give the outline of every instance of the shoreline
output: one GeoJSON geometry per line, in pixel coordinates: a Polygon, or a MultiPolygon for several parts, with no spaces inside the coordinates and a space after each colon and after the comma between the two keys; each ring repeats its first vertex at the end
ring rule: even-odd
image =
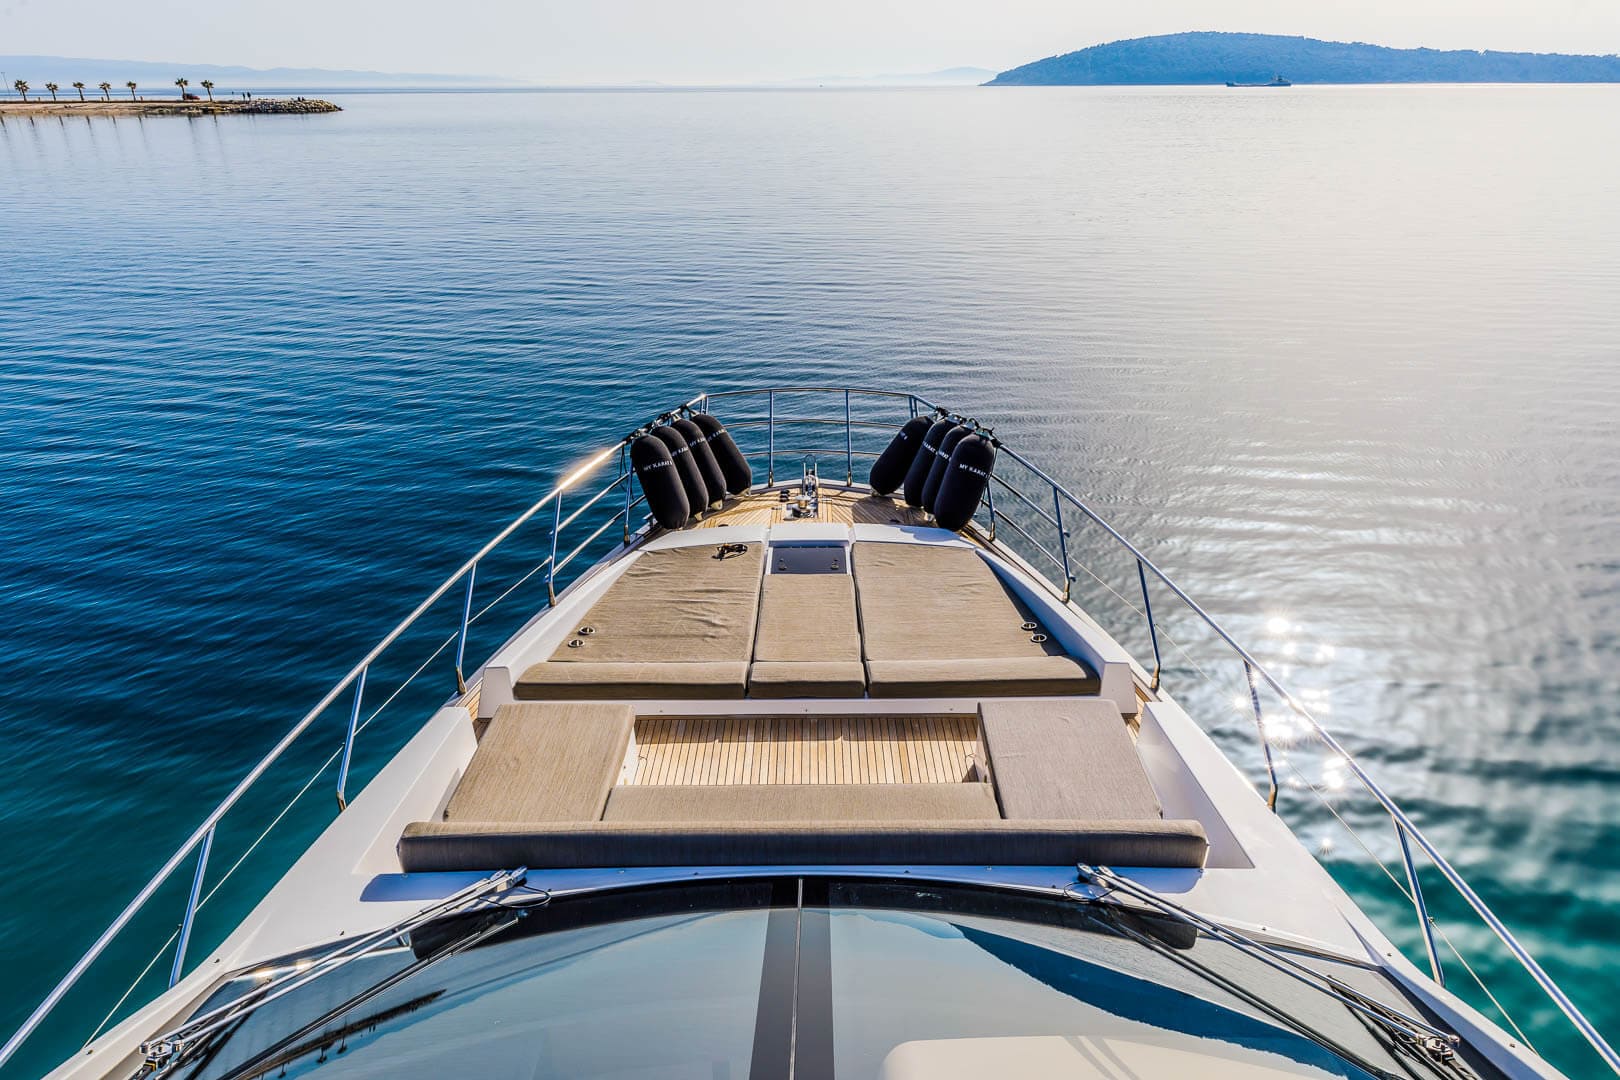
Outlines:
{"type": "Polygon", "coordinates": [[[112,117],[179,116],[193,117],[235,114],[260,115],[328,113],[342,111],[339,106],[321,99],[299,98],[263,98],[250,100],[183,101],[179,100],[113,100],[0,102],[0,118],[53,116],[112,117]]]}

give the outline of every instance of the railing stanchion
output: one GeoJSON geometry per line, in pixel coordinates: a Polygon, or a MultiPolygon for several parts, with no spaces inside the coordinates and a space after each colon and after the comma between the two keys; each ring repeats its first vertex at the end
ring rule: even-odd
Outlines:
{"type": "Polygon", "coordinates": [[[1257,683],[1254,668],[1246,661],[1244,667],[1254,718],[1261,743],[1269,779],[1269,790],[1266,801],[1268,808],[1275,814],[1279,788],[1272,750],[1265,729],[1257,683]]]}
{"type": "Polygon", "coordinates": [[[1394,827],[1399,839],[1404,866],[1413,902],[1423,931],[1426,950],[1432,974],[1436,982],[1444,987],[1445,979],[1439,951],[1435,940],[1433,923],[1428,913],[1406,831],[1399,822],[1395,822],[1394,827]]]}
{"type": "Polygon", "coordinates": [[[1064,576],[1063,599],[1066,604],[1071,598],[1074,577],[1071,568],[1067,542],[1067,532],[1064,526],[1061,494],[1059,488],[1053,485],[1053,494],[1055,513],[1054,517],[1060,548],[1064,576]]]}
{"type": "Polygon", "coordinates": [[[993,493],[993,484],[988,482],[985,486],[985,501],[988,511],[989,520],[988,525],[988,541],[992,543],[996,541],[996,514],[993,493]]]}
{"type": "Polygon", "coordinates": [[[768,459],[767,486],[774,485],[775,445],[774,400],[774,389],[768,392],[768,459]]]}
{"type": "Polygon", "coordinates": [[[182,923],[179,931],[175,957],[168,986],[173,987],[183,974],[184,962],[195,918],[215,830],[211,828],[205,835],[201,844],[197,864],[182,923]]]}
{"type": "Polygon", "coordinates": [[[1159,641],[1152,611],[1151,600],[1142,559],[1137,559],[1137,565],[1144,604],[1144,609],[1154,654],[1155,664],[1150,683],[1150,689],[1156,692],[1159,688],[1162,668],[1162,661],[1159,641]]]}
{"type": "Polygon", "coordinates": [[[553,524],[551,530],[550,553],[547,563],[546,582],[548,598],[548,606],[555,607],[557,598],[555,584],[555,573],[562,514],[562,489],[558,489],[555,503],[553,524]]]}
{"type": "Polygon", "coordinates": [[[623,532],[623,543],[628,545],[631,537],[631,516],[633,501],[634,478],[630,473],[627,457],[628,449],[628,442],[621,449],[621,472],[625,485],[625,498],[623,532]]]}
{"type": "Polygon", "coordinates": [[[455,674],[458,693],[465,694],[467,689],[464,673],[464,656],[472,605],[477,567],[476,561],[468,572],[463,611],[460,627],[455,662],[455,674]]]}
{"type": "Polygon", "coordinates": [[[846,388],[844,392],[844,412],[846,443],[846,486],[853,486],[853,457],[852,434],[851,397],[850,391],[846,388]]]}
{"type": "Polygon", "coordinates": [[[361,668],[356,681],[354,698],[340,765],[337,783],[337,800],[340,812],[346,808],[346,783],[350,767],[354,741],[356,736],[362,699],[369,666],[361,668]]]}

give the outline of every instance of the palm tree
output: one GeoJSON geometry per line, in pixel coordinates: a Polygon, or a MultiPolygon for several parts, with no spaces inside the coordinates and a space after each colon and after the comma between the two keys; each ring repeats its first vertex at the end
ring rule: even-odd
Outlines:
{"type": "Polygon", "coordinates": [[[58,85],[53,82],[47,82],[45,85],[47,90],[51,95],[53,103],[56,102],[57,98],[58,85]]]}
{"type": "Polygon", "coordinates": [[[22,98],[25,103],[27,102],[27,95],[29,88],[29,84],[25,81],[20,79],[14,81],[13,86],[22,98]]]}
{"type": "Polygon", "coordinates": [[[82,103],[85,99],[84,96],[84,92],[86,85],[83,81],[76,81],[71,84],[78,92],[82,103]]]}
{"type": "Polygon", "coordinates": [[[175,81],[175,85],[180,89],[182,101],[184,100],[185,94],[185,88],[189,85],[189,81],[184,78],[177,78],[175,81]]]}
{"type": "Polygon", "coordinates": [[[212,90],[216,84],[212,81],[204,78],[200,83],[207,93],[209,101],[212,102],[212,90]]]}
{"type": "Polygon", "coordinates": [[[135,92],[137,88],[137,83],[134,81],[127,81],[125,84],[131,94],[132,101],[137,99],[135,92]]]}
{"type": "Polygon", "coordinates": [[[99,88],[102,92],[104,96],[104,100],[110,100],[110,95],[111,83],[103,81],[99,84],[99,88]]]}

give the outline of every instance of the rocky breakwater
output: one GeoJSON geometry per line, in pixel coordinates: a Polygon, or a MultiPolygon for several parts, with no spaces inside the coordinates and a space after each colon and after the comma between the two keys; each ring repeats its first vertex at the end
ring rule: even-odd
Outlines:
{"type": "Polygon", "coordinates": [[[274,114],[291,113],[327,113],[341,111],[340,107],[328,101],[317,99],[309,99],[300,97],[289,99],[262,99],[243,102],[228,102],[222,103],[233,107],[231,111],[274,114]]]}
{"type": "Polygon", "coordinates": [[[179,115],[216,115],[229,113],[250,114],[303,114],[328,113],[341,111],[339,106],[325,100],[297,97],[293,98],[271,98],[240,100],[174,102],[164,111],[179,115]]]}
{"type": "Polygon", "coordinates": [[[297,97],[208,100],[112,100],[0,102],[0,121],[13,117],[40,116],[137,117],[158,116],[200,117],[238,114],[310,114],[340,112],[340,107],[326,100],[297,97]]]}

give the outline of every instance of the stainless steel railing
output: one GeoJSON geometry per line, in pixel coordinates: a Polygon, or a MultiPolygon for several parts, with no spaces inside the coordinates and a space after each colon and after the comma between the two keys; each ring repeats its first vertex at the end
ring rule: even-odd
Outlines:
{"type": "MultiPolygon", "coordinates": [[[[347,805],[347,789],[369,670],[459,584],[463,589],[458,628],[409,679],[416,679],[451,642],[455,644],[453,671],[458,698],[469,691],[464,666],[469,627],[537,574],[543,573],[548,604],[556,604],[563,571],[617,527],[617,543],[630,544],[648,525],[628,467],[627,446],[641,427],[566,474],[551,491],[508,524],[445,580],[323,696],[235,786],[132,899],[0,1049],[0,1067],[8,1062],[194,851],[197,858],[169,980],[171,986],[181,978],[217,826],[345,692],[353,691],[337,779],[339,812],[347,805]],[[481,610],[473,610],[480,567],[520,529],[549,507],[548,555],[481,610]],[[617,462],[612,478],[564,516],[564,501],[610,462],[617,462]],[[564,532],[582,521],[596,526],[569,548],[562,546],[564,532]],[[616,492],[624,497],[611,514],[595,521],[616,492]]],[[[1047,562],[1051,575],[1019,558],[1054,596],[1072,606],[1077,564],[1071,549],[1071,526],[1076,517],[1094,526],[1133,561],[1155,667],[1145,675],[1150,689],[1158,690],[1163,670],[1162,624],[1154,618],[1150,580],[1179,600],[1241,662],[1269,782],[1268,804],[1276,810],[1278,776],[1261,704],[1260,686],[1268,687],[1326,748],[1337,755],[1393,821],[1412,899],[1435,980],[1445,982],[1432,922],[1420,888],[1411,846],[1415,843],[1598,1055],[1619,1075],[1620,1057],[1426,836],[1298,699],[1212,616],[1132,542],[1070,490],[1011,448],[1000,444],[998,461],[1014,461],[1041,490],[1026,491],[1000,473],[993,476],[973,526],[985,541],[1015,554],[1018,547],[1047,562]],[[1019,542],[1008,548],[1003,528],[1019,542]],[[1036,534],[1044,528],[1054,539],[1044,540],[1036,534]]],[[[856,447],[857,438],[885,438],[906,418],[931,412],[977,426],[977,421],[944,410],[916,394],[856,388],[787,386],[700,394],[670,412],[721,411],[746,404],[763,405],[763,417],[728,415],[728,426],[743,444],[763,434],[767,484],[775,484],[779,454],[844,458],[846,484],[855,484],[857,459],[875,458],[877,451],[856,447]],[[808,396],[831,400],[832,416],[783,414],[782,405],[808,396]],[[806,445],[778,448],[777,428],[810,436],[806,445]],[[855,405],[905,411],[900,418],[855,416],[855,405]],[[816,431],[827,432],[834,444],[816,445],[816,431]]]]}

